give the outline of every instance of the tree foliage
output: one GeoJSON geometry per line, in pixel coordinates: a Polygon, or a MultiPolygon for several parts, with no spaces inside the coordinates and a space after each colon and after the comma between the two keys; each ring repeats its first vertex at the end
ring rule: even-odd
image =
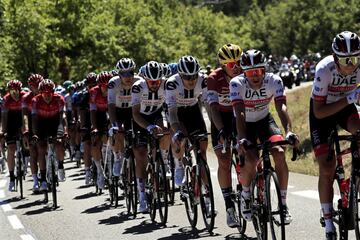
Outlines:
{"type": "Polygon", "coordinates": [[[183,55],[190,54],[196,56],[202,65],[216,64],[218,48],[229,42],[238,44],[243,48],[257,48],[276,55],[289,55],[293,53],[304,55],[310,51],[315,52],[330,53],[331,41],[335,34],[344,30],[358,31],[360,27],[360,10],[356,1],[346,1],[306,0],[302,1],[288,0],[252,0],[240,1],[232,0],[223,4],[207,5],[201,0],[178,1],[174,0],[63,0],[2,0],[0,4],[0,77],[3,83],[13,77],[25,81],[30,73],[40,73],[58,82],[69,79],[80,80],[90,71],[112,70],[119,57],[132,57],[139,66],[150,60],[156,60],[162,62],[175,62],[183,55]]]}

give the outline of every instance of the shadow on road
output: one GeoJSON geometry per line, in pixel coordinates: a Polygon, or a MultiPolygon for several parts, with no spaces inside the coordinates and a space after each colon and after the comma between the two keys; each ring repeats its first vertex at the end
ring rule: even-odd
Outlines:
{"type": "Polygon", "coordinates": [[[88,199],[89,198],[98,196],[98,194],[94,192],[90,192],[80,195],[74,197],[73,199],[76,200],[88,199]]]}
{"type": "Polygon", "coordinates": [[[14,207],[14,209],[22,209],[31,207],[35,206],[42,205],[45,203],[44,200],[35,200],[37,201],[30,202],[23,204],[17,205],[19,206],[14,207]]]}
{"type": "Polygon", "coordinates": [[[195,239],[199,239],[205,237],[214,237],[215,239],[219,239],[220,234],[216,233],[209,233],[206,229],[206,228],[199,230],[201,229],[194,229],[191,227],[183,227],[179,229],[179,233],[174,233],[171,235],[166,237],[158,238],[158,240],[176,240],[195,239]]]}
{"type": "Polygon", "coordinates": [[[144,220],[138,225],[133,226],[126,228],[123,234],[130,234],[135,235],[146,234],[154,231],[159,230],[166,228],[172,228],[177,226],[164,226],[156,222],[152,222],[151,220],[144,220]]]}
{"type": "Polygon", "coordinates": [[[249,237],[244,234],[236,233],[232,234],[230,234],[225,237],[226,240],[236,240],[234,239],[239,240],[255,240],[258,238],[249,237]]]}
{"type": "Polygon", "coordinates": [[[23,200],[25,199],[21,199],[20,196],[15,196],[17,197],[13,197],[8,199],[0,200],[0,205],[14,202],[18,202],[23,200]]]}
{"type": "Polygon", "coordinates": [[[135,219],[131,216],[133,215],[128,215],[126,211],[124,211],[122,212],[116,216],[112,216],[106,219],[103,219],[99,220],[99,224],[110,225],[120,224],[126,221],[133,220],[135,219]]]}
{"type": "Polygon", "coordinates": [[[46,212],[61,211],[63,210],[61,208],[57,208],[55,211],[53,208],[50,203],[50,205],[45,206],[42,208],[40,208],[38,209],[25,212],[24,215],[33,215],[42,214],[46,212]]]}
{"type": "Polygon", "coordinates": [[[76,181],[85,180],[85,178],[83,175],[82,177],[74,178],[73,177],[72,181],[76,181]]]}
{"type": "Polygon", "coordinates": [[[110,209],[110,206],[106,204],[102,204],[102,205],[97,206],[87,209],[80,213],[85,213],[89,214],[102,212],[106,210],[110,209]]]}

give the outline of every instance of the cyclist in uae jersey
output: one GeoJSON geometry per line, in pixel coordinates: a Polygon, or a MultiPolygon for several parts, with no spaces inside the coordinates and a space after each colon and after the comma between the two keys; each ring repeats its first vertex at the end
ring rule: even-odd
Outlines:
{"type": "Polygon", "coordinates": [[[107,105],[108,107],[107,98],[107,88],[109,80],[112,78],[112,74],[108,72],[102,72],[97,75],[96,82],[97,86],[91,88],[89,92],[90,96],[90,111],[91,127],[93,136],[91,148],[91,154],[96,165],[98,174],[97,179],[97,184],[100,189],[104,189],[104,172],[101,165],[102,154],[101,151],[102,146],[107,142],[108,119],[107,114],[107,105]]]}
{"type": "Polygon", "coordinates": [[[2,122],[1,136],[6,136],[7,150],[7,161],[9,173],[10,174],[9,191],[15,191],[15,177],[14,173],[15,163],[15,158],[16,142],[19,138],[20,130],[22,126],[22,121],[21,100],[25,92],[22,92],[21,89],[22,83],[17,80],[11,80],[7,83],[7,87],[8,93],[4,97],[2,106],[2,110],[1,114],[2,122]]]}
{"type": "Polygon", "coordinates": [[[227,221],[227,225],[230,227],[234,227],[239,226],[239,221],[236,215],[234,204],[231,197],[232,193],[232,188],[230,167],[231,161],[231,151],[230,149],[231,141],[236,135],[235,120],[230,99],[229,83],[232,78],[241,74],[240,59],[242,51],[240,47],[234,44],[226,44],[219,49],[218,54],[218,59],[222,66],[215,70],[208,76],[207,81],[208,92],[207,93],[207,100],[211,110],[211,134],[213,147],[218,160],[218,180],[225,202],[227,221]],[[223,147],[224,139],[228,140],[228,144],[225,153],[222,153],[223,147]]]}
{"type": "Polygon", "coordinates": [[[112,126],[109,131],[109,135],[111,136],[114,134],[115,143],[113,147],[113,152],[115,157],[114,161],[113,170],[113,175],[118,177],[120,175],[122,163],[123,161],[125,148],[124,143],[124,131],[131,130],[132,128],[132,121],[131,98],[131,87],[135,81],[142,79],[138,76],[134,76],[135,67],[136,67],[135,63],[132,59],[128,58],[122,58],[117,62],[116,67],[118,71],[118,76],[113,77],[110,81],[108,85],[108,110],[110,121],[112,126]]]}
{"type": "MultiPolygon", "coordinates": [[[[167,129],[164,127],[162,114],[163,110],[163,104],[165,100],[165,93],[162,67],[157,61],[150,61],[145,65],[143,79],[136,81],[132,87],[132,110],[134,121],[133,129],[138,139],[134,148],[134,153],[136,161],[136,171],[137,183],[140,198],[139,205],[139,212],[147,212],[147,203],[145,191],[145,184],[147,160],[147,135],[167,132],[167,129]]],[[[165,135],[159,139],[160,147],[164,162],[167,164],[168,151],[170,144],[170,135],[165,135]]]]}
{"type": "Polygon", "coordinates": [[[38,192],[40,187],[39,185],[38,176],[37,149],[29,139],[31,139],[33,134],[32,129],[32,119],[31,115],[32,109],[32,100],[38,93],[38,89],[39,83],[43,80],[43,76],[39,74],[32,74],[28,79],[28,85],[31,91],[31,92],[25,94],[22,99],[22,114],[24,123],[23,124],[23,132],[24,138],[23,136],[24,145],[29,148],[30,156],[30,166],[32,174],[33,182],[33,192],[38,192]]]}
{"type": "MultiPolygon", "coordinates": [[[[265,61],[264,56],[259,50],[248,50],[242,54],[241,60],[241,64],[244,74],[233,78],[230,83],[230,95],[236,117],[236,123],[238,135],[238,150],[240,154],[245,156],[245,162],[244,166],[241,170],[241,179],[243,189],[241,195],[241,212],[245,220],[251,221],[252,214],[251,209],[250,185],[255,176],[258,159],[258,154],[255,149],[245,150],[243,144],[261,142],[268,140],[273,141],[282,140],[281,132],[269,111],[269,104],[274,97],[277,112],[285,131],[286,139],[294,139],[298,143],[296,135],[291,132],[292,128],[290,119],[287,111],[286,100],[283,83],[280,77],[271,73],[265,73],[265,61]]],[[[285,159],[284,149],[281,147],[275,147],[270,150],[275,162],[275,168],[279,181],[282,203],[285,207],[284,218],[285,223],[290,223],[292,219],[287,207],[286,201],[288,178],[288,168],[285,159]]]]}
{"type": "MultiPolygon", "coordinates": [[[[48,79],[40,81],[39,88],[39,94],[32,99],[32,125],[33,139],[37,141],[38,160],[40,169],[41,179],[40,191],[47,191],[46,176],[46,166],[45,157],[47,150],[47,137],[58,137],[58,129],[64,129],[64,134],[67,134],[66,125],[64,125],[65,119],[63,118],[64,104],[64,100],[61,95],[54,93],[55,86],[52,80],[48,79]]],[[[64,147],[63,142],[57,141],[55,144],[55,151],[58,164],[58,175],[59,181],[65,181],[65,172],[63,164],[64,156],[64,147]]]]}
{"type": "Polygon", "coordinates": [[[85,174],[85,185],[91,184],[91,173],[90,168],[92,163],[91,160],[92,156],[91,155],[91,126],[90,111],[90,107],[89,103],[90,101],[90,97],[89,90],[96,85],[97,74],[90,72],[86,77],[84,84],[84,88],[78,92],[75,103],[79,112],[80,120],[80,129],[81,141],[83,145],[84,152],[83,155],[85,174]]]}
{"type": "Polygon", "coordinates": [[[320,200],[325,222],[326,239],[336,239],[336,231],[332,220],[333,192],[333,183],[336,163],[335,156],[331,161],[327,161],[328,153],[328,138],[331,131],[338,125],[342,128],[353,134],[360,129],[360,119],[355,104],[359,99],[360,88],[356,88],[360,82],[360,73],[359,69],[360,59],[360,40],[357,34],[347,31],[337,34],[333,41],[332,45],[333,55],[325,57],[317,64],[310,103],[310,130],[313,149],[317,160],[319,164],[319,184],[318,184],[320,200]]]}
{"type": "MultiPolygon", "coordinates": [[[[184,169],[182,161],[182,158],[184,154],[184,145],[181,143],[184,136],[189,136],[191,141],[191,135],[206,133],[206,127],[199,104],[199,98],[200,94],[203,102],[206,99],[207,93],[207,84],[205,76],[199,72],[200,66],[196,58],[192,56],[185,56],[180,58],[178,66],[178,74],[173,75],[167,80],[165,88],[166,90],[166,103],[168,108],[170,125],[173,132],[172,142],[173,142],[172,148],[175,164],[175,183],[179,186],[183,186],[184,169]]],[[[206,151],[208,142],[206,137],[200,142],[200,150],[202,155],[206,160],[206,151]]]]}

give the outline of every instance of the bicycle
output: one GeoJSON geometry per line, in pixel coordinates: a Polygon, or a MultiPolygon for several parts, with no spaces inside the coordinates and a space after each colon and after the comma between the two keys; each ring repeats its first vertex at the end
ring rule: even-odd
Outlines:
{"type": "MultiPolygon", "coordinates": [[[[348,239],[348,230],[355,230],[356,240],[360,239],[360,226],[359,222],[360,210],[359,206],[360,198],[360,167],[359,163],[360,159],[358,149],[357,141],[360,141],[360,131],[353,135],[338,135],[337,129],[334,129],[331,133],[329,139],[329,151],[327,161],[331,161],[335,153],[336,167],[334,179],[335,180],[340,191],[340,195],[333,213],[333,221],[338,224],[339,228],[340,239],[344,240],[348,239]],[[343,160],[343,156],[348,154],[351,154],[352,158],[351,160],[352,166],[350,175],[346,180],[344,175],[343,160]],[[343,150],[340,149],[340,141],[349,141],[351,146],[343,150]]],[[[323,216],[320,219],[321,226],[325,227],[325,221],[323,216]]]]}
{"type": "Polygon", "coordinates": [[[146,168],[147,178],[146,176],[145,189],[149,211],[150,217],[153,222],[156,216],[156,209],[158,209],[159,214],[160,218],[160,222],[162,225],[166,225],[168,214],[168,194],[166,174],[165,167],[162,156],[160,151],[159,142],[159,138],[166,134],[157,134],[154,136],[153,134],[149,134],[148,145],[148,163],[146,168]]]}
{"type": "MultiPolygon", "coordinates": [[[[251,188],[252,216],[252,220],[256,234],[258,239],[264,240],[268,239],[269,230],[270,232],[270,236],[273,240],[278,239],[285,240],[285,225],[286,225],[284,217],[285,206],[282,204],[279,183],[277,175],[271,164],[270,155],[270,149],[277,146],[294,145],[293,141],[284,140],[273,142],[267,140],[260,144],[245,146],[248,149],[254,148],[263,152],[257,167],[257,172],[254,180],[252,181],[251,188]],[[270,227],[268,230],[268,222],[270,227]]],[[[298,152],[297,148],[293,148],[293,155],[291,160],[295,162],[298,152]]],[[[242,156],[240,162],[241,166],[245,160],[242,156]]]]}
{"type": "Polygon", "coordinates": [[[168,157],[168,167],[170,168],[170,172],[171,174],[170,179],[168,176],[167,178],[168,196],[168,202],[170,205],[174,205],[175,195],[176,190],[175,185],[175,173],[174,175],[175,169],[175,165],[174,158],[172,153],[171,146],[170,147],[168,157]]]}
{"type": "Polygon", "coordinates": [[[23,182],[25,179],[25,170],[24,168],[26,167],[25,163],[25,159],[23,155],[23,148],[21,139],[17,139],[16,142],[15,160],[15,164],[16,172],[15,170],[16,175],[16,179],[15,177],[16,182],[15,187],[16,185],[16,191],[18,191],[18,187],[19,185],[20,195],[20,199],[23,199],[23,182]]]}
{"type": "Polygon", "coordinates": [[[186,138],[185,147],[185,154],[184,158],[185,166],[185,185],[180,188],[180,194],[181,200],[185,202],[185,205],[187,217],[192,228],[196,228],[198,215],[197,206],[200,204],[205,227],[211,234],[214,227],[216,214],[215,211],[213,191],[209,167],[206,161],[202,156],[200,150],[200,141],[207,138],[208,133],[203,134],[196,134],[190,136],[194,142],[192,146],[188,138],[186,138]],[[195,160],[195,164],[193,161],[191,151],[194,150],[195,160]]]}
{"type": "Polygon", "coordinates": [[[135,162],[134,154],[132,149],[133,147],[133,141],[135,137],[132,130],[126,130],[125,133],[125,153],[123,163],[121,170],[121,188],[123,188],[127,210],[128,215],[133,215],[134,219],[136,218],[137,212],[138,197],[137,190],[137,186],[135,162]]]}

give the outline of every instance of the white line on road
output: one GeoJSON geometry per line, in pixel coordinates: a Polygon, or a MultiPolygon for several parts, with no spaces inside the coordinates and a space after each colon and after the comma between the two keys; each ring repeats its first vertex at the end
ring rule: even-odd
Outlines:
{"type": "Polygon", "coordinates": [[[24,235],[20,235],[21,239],[24,240],[35,240],[31,235],[27,234],[22,234],[24,235]]]}
{"type": "Polygon", "coordinates": [[[16,215],[10,215],[12,216],[8,216],[8,219],[14,230],[15,229],[20,229],[24,228],[24,227],[16,215]]]}
{"type": "Polygon", "coordinates": [[[4,190],[1,190],[0,188],[0,199],[1,199],[5,198],[5,194],[4,190]]]}
{"type": "MultiPolygon", "coordinates": [[[[292,192],[290,193],[301,197],[309,198],[310,199],[319,200],[319,194],[317,190],[303,190],[305,191],[300,191],[292,192]]],[[[334,194],[333,202],[336,203],[337,201],[340,197],[340,195],[334,194]]]]}
{"type": "Polygon", "coordinates": [[[2,179],[1,181],[0,179],[0,188],[4,188],[6,185],[6,181],[7,183],[6,179],[2,179]]]}
{"type": "Polygon", "coordinates": [[[1,206],[4,212],[7,212],[12,211],[12,208],[10,204],[2,204],[1,206]]]}

